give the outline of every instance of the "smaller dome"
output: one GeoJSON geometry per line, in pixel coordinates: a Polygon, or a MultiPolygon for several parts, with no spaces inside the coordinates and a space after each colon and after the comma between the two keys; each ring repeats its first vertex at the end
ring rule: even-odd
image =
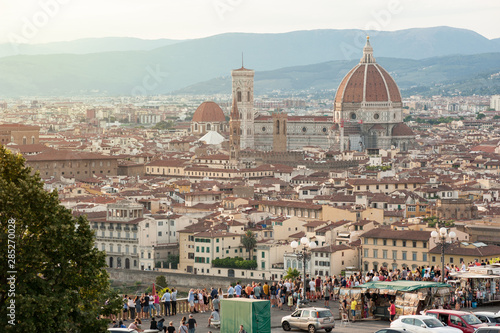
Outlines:
{"type": "Polygon", "coordinates": [[[202,103],[196,110],[191,121],[196,122],[225,122],[226,120],[223,112],[219,105],[212,101],[208,101],[202,103]]]}
{"type": "Polygon", "coordinates": [[[404,123],[398,123],[392,130],[392,136],[396,137],[409,136],[413,136],[415,135],[413,131],[404,123]]]}

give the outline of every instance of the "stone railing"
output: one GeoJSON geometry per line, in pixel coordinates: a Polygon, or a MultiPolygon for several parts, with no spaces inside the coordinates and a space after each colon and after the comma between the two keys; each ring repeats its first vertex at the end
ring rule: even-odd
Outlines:
{"type": "MultiPolygon", "coordinates": [[[[186,314],[190,312],[190,308],[188,300],[188,298],[178,298],[176,302],[177,312],[177,314],[186,314]]],[[[160,302],[161,312],[163,315],[165,312],[164,303],[160,302]]],[[[209,303],[208,305],[209,309],[212,309],[212,301],[213,300],[209,299],[209,303]]],[[[172,302],[171,305],[172,307],[172,302]]]]}

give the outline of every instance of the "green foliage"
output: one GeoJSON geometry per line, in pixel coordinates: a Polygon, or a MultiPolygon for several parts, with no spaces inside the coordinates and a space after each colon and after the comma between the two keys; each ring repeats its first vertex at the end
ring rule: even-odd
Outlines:
{"type": "Polygon", "coordinates": [[[157,286],[157,288],[159,287],[164,288],[168,286],[168,284],[165,276],[161,275],[156,277],[155,282],[157,286]]]}
{"type": "Polygon", "coordinates": [[[299,277],[301,273],[297,269],[289,267],[287,271],[287,274],[282,278],[287,279],[295,279],[299,277]]]}
{"type": "Polygon", "coordinates": [[[241,257],[232,257],[234,258],[230,258],[216,259],[212,260],[212,266],[214,267],[227,268],[248,269],[256,269],[257,267],[257,261],[255,260],[246,260],[241,257]]]}
{"type": "Polygon", "coordinates": [[[177,267],[179,263],[179,255],[175,255],[172,254],[168,255],[166,262],[166,263],[170,265],[168,266],[172,269],[177,269],[177,267]]]}
{"type": "Polygon", "coordinates": [[[152,127],[155,129],[162,130],[166,130],[174,127],[175,126],[175,122],[171,120],[167,121],[162,121],[154,125],[156,126],[152,127]]]}
{"type": "Polygon", "coordinates": [[[392,166],[388,165],[383,165],[385,166],[365,166],[366,170],[370,170],[383,171],[391,170],[392,166]]]}
{"type": "Polygon", "coordinates": [[[251,259],[251,253],[254,248],[255,248],[257,241],[256,236],[251,230],[247,230],[245,234],[241,237],[241,242],[243,245],[247,250],[249,255],[249,259],[251,259]]]}
{"type": "Polygon", "coordinates": [[[492,118],[495,120],[500,119],[500,115],[496,115],[492,118]]]}
{"type": "Polygon", "coordinates": [[[435,216],[431,216],[433,217],[424,218],[423,221],[427,223],[429,227],[435,228],[434,227],[442,228],[440,227],[454,227],[454,221],[451,220],[447,221],[441,220],[437,217],[435,216]]]}
{"type": "Polygon", "coordinates": [[[477,120],[480,120],[486,117],[487,116],[483,113],[478,113],[476,117],[477,120]]]}
{"type": "Polygon", "coordinates": [[[50,193],[43,189],[43,184],[37,174],[31,175],[31,169],[24,166],[24,160],[21,155],[15,155],[0,146],[0,222],[3,253],[7,253],[7,238],[8,230],[14,230],[14,237],[9,240],[15,241],[15,263],[2,260],[1,265],[0,305],[3,314],[7,313],[7,305],[11,299],[15,299],[15,326],[7,325],[8,316],[2,315],[3,332],[42,332],[46,333],[75,332],[103,332],[109,321],[98,319],[100,315],[119,311],[121,306],[116,300],[117,296],[111,291],[106,270],[105,253],[94,248],[94,234],[86,218],[82,217],[74,218],[70,211],[59,204],[57,190],[50,193]],[[15,298],[8,299],[7,291],[8,285],[6,272],[16,270],[15,298]]]}
{"type": "Polygon", "coordinates": [[[410,121],[414,121],[420,124],[426,123],[429,124],[433,125],[445,123],[449,123],[453,121],[459,120],[459,118],[449,117],[440,117],[437,119],[429,119],[417,118],[413,118],[412,116],[408,116],[404,118],[404,122],[410,121]]]}

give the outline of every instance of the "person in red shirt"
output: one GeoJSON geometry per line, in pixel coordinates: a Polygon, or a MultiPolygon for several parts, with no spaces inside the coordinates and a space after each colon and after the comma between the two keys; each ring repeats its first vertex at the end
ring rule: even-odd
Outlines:
{"type": "Polygon", "coordinates": [[[316,289],[316,299],[320,299],[321,297],[321,279],[318,275],[315,281],[316,289]]]}
{"type": "Polygon", "coordinates": [[[388,309],[390,313],[390,320],[391,322],[394,321],[396,313],[396,308],[393,300],[392,302],[391,300],[390,305],[388,309]]]}

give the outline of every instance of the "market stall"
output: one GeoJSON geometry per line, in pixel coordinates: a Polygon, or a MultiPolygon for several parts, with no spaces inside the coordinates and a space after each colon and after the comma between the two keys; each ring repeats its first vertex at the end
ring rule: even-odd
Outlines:
{"type": "Polygon", "coordinates": [[[459,288],[469,289],[473,291],[473,302],[480,305],[480,304],[500,301],[500,294],[499,290],[500,282],[500,265],[488,265],[484,266],[480,266],[470,267],[468,272],[456,272],[449,274],[455,279],[460,282],[455,284],[459,288]]]}
{"type": "Polygon", "coordinates": [[[396,308],[396,315],[402,315],[417,314],[426,309],[442,307],[446,304],[450,304],[452,288],[450,285],[444,283],[417,281],[405,281],[374,282],[370,282],[351,288],[344,288],[340,290],[339,297],[341,303],[341,307],[349,307],[351,300],[356,300],[357,304],[356,309],[356,320],[373,316],[386,318],[390,317],[388,309],[391,301],[394,301],[396,308]]]}

